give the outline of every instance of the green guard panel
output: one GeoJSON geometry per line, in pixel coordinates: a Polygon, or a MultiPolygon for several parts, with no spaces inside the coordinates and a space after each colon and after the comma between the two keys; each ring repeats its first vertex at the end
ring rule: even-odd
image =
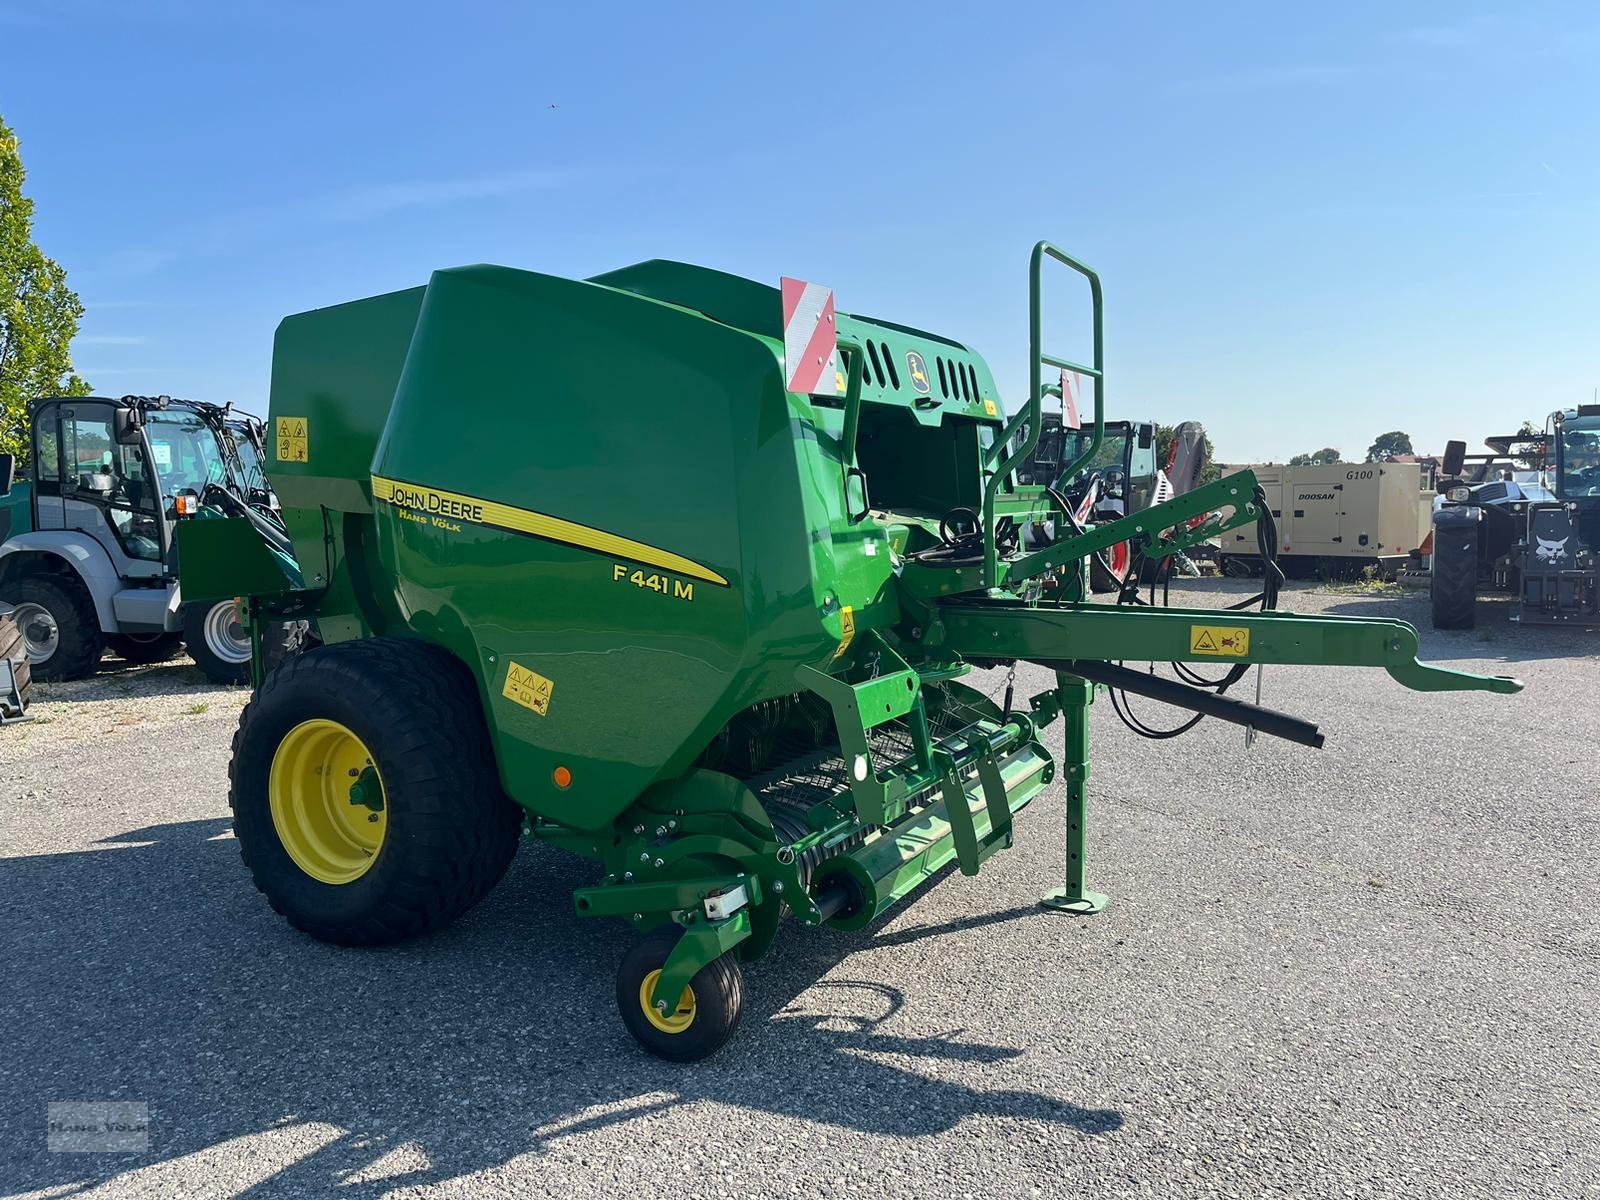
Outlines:
{"type": "Polygon", "coordinates": [[[784,391],[775,344],[674,306],[593,284],[480,265],[437,272],[430,282],[373,471],[380,572],[411,631],[448,647],[477,671],[503,781],[511,796],[536,813],[581,829],[604,826],[652,782],[678,776],[734,714],[757,700],[794,693],[797,666],[827,667],[848,633],[894,620],[887,544],[868,554],[862,543],[882,535],[847,525],[834,428],[839,419],[784,391]],[[571,773],[568,788],[554,782],[558,766],[571,773]]]}
{"type": "Polygon", "coordinates": [[[266,468],[281,505],[286,526],[310,586],[331,588],[321,610],[338,641],[338,614],[358,608],[352,589],[361,585],[343,573],[345,522],[341,514],[370,514],[369,474],[374,453],[386,421],[426,288],[419,287],[290,316],[281,322],[275,335],[268,423],[266,468]],[[303,443],[279,436],[295,424],[304,431],[303,443]],[[331,527],[334,544],[326,540],[331,527]]]}
{"type": "Polygon", "coordinates": [[[285,594],[297,588],[300,581],[292,577],[249,521],[242,518],[196,518],[179,523],[176,531],[181,590],[184,602],[212,602],[241,595],[267,596],[285,594]]]}

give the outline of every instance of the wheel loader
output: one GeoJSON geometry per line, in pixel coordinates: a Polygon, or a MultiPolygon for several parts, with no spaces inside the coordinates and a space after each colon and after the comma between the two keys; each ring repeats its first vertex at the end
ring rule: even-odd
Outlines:
{"type": "Polygon", "coordinates": [[[1552,412],[1543,433],[1529,432],[1487,438],[1488,454],[1468,455],[1464,441],[1448,442],[1432,517],[1432,551],[1429,576],[1431,614],[1435,629],[1468,629],[1474,627],[1479,587],[1511,592],[1514,597],[1511,618],[1515,623],[1600,627],[1600,403],[1552,412]]]}
{"type": "Polygon", "coordinates": [[[1093,603],[1084,581],[1091,558],[1121,542],[1156,560],[1242,524],[1271,525],[1248,471],[1139,512],[1075,531],[1047,492],[1022,492],[1014,476],[1039,434],[1043,369],[1074,371],[1095,383],[1094,425],[1079,458],[1090,463],[1105,437],[1100,278],[1085,264],[1043,242],[1030,257],[1030,393],[1009,417],[985,359],[955,338],[837,309],[831,289],[789,278],[774,286],[691,264],[654,260],[581,280],[486,264],[436,271],[424,286],[287,317],[274,342],[267,467],[301,573],[287,573],[256,527],[240,518],[185,522],[179,533],[186,596],[239,596],[255,638],[273,621],[314,617],[326,644],[269,669],[258,651],[230,771],[235,834],[253,882],[290,925],[328,943],[366,947],[424,935],[467,911],[496,884],[525,836],[593,860],[595,879],[572,897],[577,916],[622,918],[639,936],[618,967],[615,992],[622,1023],[645,1050],[676,1062],[703,1059],[730,1040],[743,1010],[742,964],[768,953],[784,925],[864,928],[952,865],[970,876],[1023,832],[1022,811],[1055,781],[1065,785],[1064,878],[1041,902],[1047,910],[1087,916],[1105,907],[1088,871],[1089,708],[1097,693],[1138,694],[1315,747],[1323,737],[1312,723],[1223,694],[1255,662],[1378,667],[1409,689],[1517,691],[1521,683],[1420,664],[1417,633],[1402,621],[1301,615],[1273,609],[1270,580],[1261,612],[1093,603]],[[1087,284],[1093,355],[1079,363],[1043,346],[1040,291],[1046,267],[1087,284]],[[998,702],[970,682],[973,669],[1025,661],[1053,671],[1051,687],[998,702]],[[1220,665],[1224,682],[1199,687],[1119,665],[1126,660],[1220,665]],[[1063,517],[1049,542],[1024,545],[1022,525],[1063,517]]]}
{"type": "MultiPolygon", "coordinates": [[[[68,681],[93,674],[107,649],[131,664],[165,662],[187,648],[199,669],[214,682],[246,683],[252,646],[231,597],[214,598],[203,605],[187,601],[178,588],[175,530],[183,520],[231,516],[252,521],[292,573],[292,556],[263,476],[246,465],[261,426],[229,407],[167,397],[44,398],[31,405],[31,482],[17,488],[15,502],[7,505],[0,559],[0,599],[12,605],[35,678],[68,681]]],[[[270,652],[282,656],[297,651],[310,633],[307,622],[276,623],[270,652]]]]}

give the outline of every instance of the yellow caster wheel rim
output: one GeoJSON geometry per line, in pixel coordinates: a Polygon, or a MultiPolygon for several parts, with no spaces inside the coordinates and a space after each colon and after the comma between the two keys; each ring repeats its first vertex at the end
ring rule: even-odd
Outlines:
{"type": "Polygon", "coordinates": [[[652,1026],[665,1033],[676,1034],[684,1032],[693,1024],[696,1013],[696,1001],[692,987],[686,987],[679,1000],[677,1010],[663,1013],[653,1005],[655,986],[661,974],[661,970],[657,969],[648,973],[641,982],[639,992],[641,1007],[652,1026]]]}
{"type": "Polygon", "coordinates": [[[311,878],[330,885],[347,885],[364,875],[377,860],[387,834],[387,804],[383,784],[370,752],[358,736],[337,721],[313,718],[290,729],[275,750],[270,770],[268,792],[272,820],[281,844],[293,862],[311,878]]]}

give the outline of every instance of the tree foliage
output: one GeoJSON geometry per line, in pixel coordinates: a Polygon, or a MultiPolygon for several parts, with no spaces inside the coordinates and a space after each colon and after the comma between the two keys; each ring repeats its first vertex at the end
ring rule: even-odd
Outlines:
{"type": "Polygon", "coordinates": [[[0,452],[25,458],[28,448],[28,403],[41,395],[89,395],[89,385],[73,372],[69,349],[84,310],[76,294],[67,286],[65,269],[42,253],[32,239],[33,202],[22,195],[24,176],[17,137],[0,118],[0,452]]]}
{"type": "Polygon", "coordinates": [[[1380,434],[1368,449],[1366,462],[1379,462],[1400,455],[1414,454],[1413,446],[1408,434],[1397,430],[1380,434]]]}
{"type": "Polygon", "coordinates": [[[1337,448],[1325,447],[1314,452],[1295,455],[1289,459],[1288,466],[1302,466],[1325,465],[1341,461],[1341,453],[1337,448]]]}
{"type": "MultiPolygon", "coordinates": [[[[1512,460],[1524,468],[1530,470],[1540,470],[1546,466],[1546,456],[1543,447],[1524,446],[1519,448],[1520,452],[1511,455],[1512,460]]],[[[1543,429],[1530,420],[1524,420],[1518,431],[1518,437],[1538,437],[1543,433],[1543,429]]]]}

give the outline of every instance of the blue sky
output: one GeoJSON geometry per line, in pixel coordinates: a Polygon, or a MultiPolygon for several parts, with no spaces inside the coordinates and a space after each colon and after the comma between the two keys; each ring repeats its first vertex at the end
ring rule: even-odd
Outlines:
{"type": "MultiPolygon", "coordinates": [[[[1423,450],[1486,435],[1590,397],[1600,378],[1600,15],[1595,5],[1333,5],[825,4],[145,3],[0,0],[0,110],[21,137],[41,245],[65,264],[88,309],[74,358],[100,393],[165,392],[265,408],[272,330],[283,314],[423,282],[433,268],[482,260],[582,276],[648,257],[684,258],[766,280],[789,274],[834,285],[842,308],[918,325],[970,342],[987,357],[1012,405],[1026,386],[1026,255],[1045,236],[1099,268],[1107,296],[1108,405],[1113,415],[1204,420],[1226,461],[1278,458],[1330,444],[1358,457],[1378,431],[1406,428],[1423,450]]],[[[1080,298],[1063,288],[1046,348],[1084,354],[1080,298]]]]}

